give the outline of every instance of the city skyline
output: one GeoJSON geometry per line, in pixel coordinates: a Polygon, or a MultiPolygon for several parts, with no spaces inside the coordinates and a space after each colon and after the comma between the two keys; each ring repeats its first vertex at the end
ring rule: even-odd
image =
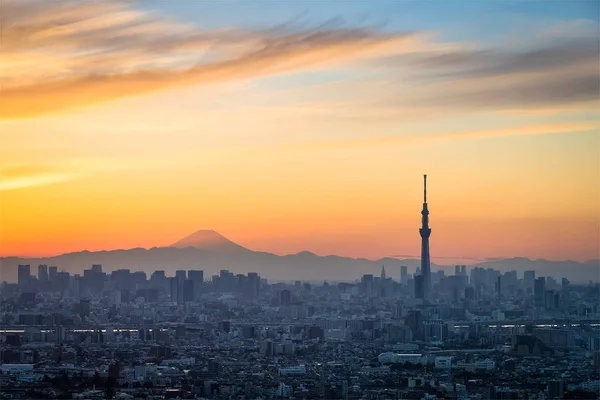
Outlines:
{"type": "Polygon", "coordinates": [[[199,229],[214,230],[250,249],[285,255],[309,250],[315,254],[374,259],[401,254],[420,255],[420,240],[416,240],[422,172],[431,176],[430,200],[435,203],[435,238],[431,259],[467,262],[471,259],[526,257],[533,259],[588,261],[600,258],[600,171],[598,110],[598,1],[553,1],[542,7],[536,1],[438,2],[387,1],[315,4],[311,2],[248,3],[244,2],[24,2],[3,0],[0,117],[0,256],[39,257],[75,252],[166,246],[199,229]]]}

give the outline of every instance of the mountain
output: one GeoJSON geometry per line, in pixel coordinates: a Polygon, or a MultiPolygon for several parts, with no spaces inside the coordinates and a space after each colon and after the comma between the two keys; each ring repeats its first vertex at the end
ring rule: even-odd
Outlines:
{"type": "Polygon", "coordinates": [[[198,249],[202,249],[215,252],[227,253],[238,252],[250,252],[251,250],[245,248],[229,240],[213,230],[199,230],[194,233],[178,241],[170,246],[173,248],[182,248],[193,247],[198,249]]]}
{"type": "MultiPolygon", "coordinates": [[[[176,270],[203,269],[207,278],[225,268],[235,273],[256,272],[270,280],[297,280],[317,282],[330,281],[355,281],[365,274],[379,275],[383,263],[390,277],[399,277],[400,265],[407,265],[411,273],[421,264],[419,259],[384,258],[377,260],[332,256],[320,256],[308,251],[282,256],[269,253],[252,251],[230,241],[214,231],[198,231],[167,247],[158,247],[147,249],[140,248],[95,252],[83,251],[42,258],[28,258],[10,257],[0,258],[0,281],[16,282],[17,276],[17,265],[30,263],[32,274],[36,273],[38,264],[56,265],[60,270],[81,274],[84,269],[90,268],[92,264],[102,264],[105,271],[109,272],[119,269],[129,269],[133,271],[145,271],[149,277],[154,270],[164,270],[169,275],[174,275],[176,270]]],[[[535,269],[538,276],[553,276],[558,279],[564,276],[572,282],[585,283],[590,280],[600,281],[600,266],[598,260],[582,263],[567,261],[530,260],[526,258],[492,259],[476,265],[481,267],[498,269],[503,272],[511,270],[521,271],[535,269]]],[[[432,264],[432,271],[441,269],[446,270],[448,274],[453,274],[453,268],[432,264]]]]}

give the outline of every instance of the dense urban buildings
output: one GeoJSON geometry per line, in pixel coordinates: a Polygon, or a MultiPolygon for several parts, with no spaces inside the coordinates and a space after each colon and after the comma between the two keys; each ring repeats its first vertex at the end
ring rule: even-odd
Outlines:
{"type": "Polygon", "coordinates": [[[254,272],[243,274],[224,269],[207,278],[202,269],[176,270],[173,277],[160,269],[147,276],[145,272],[120,269],[108,271],[98,263],[76,275],[61,271],[59,266],[38,265],[36,277],[31,274],[31,265],[18,265],[18,282],[0,285],[0,398],[142,399],[238,399],[242,398],[343,399],[596,399],[600,394],[600,284],[573,284],[563,277],[539,276],[543,271],[508,271],[461,265],[431,271],[429,257],[429,221],[425,186],[421,228],[422,254],[421,267],[411,271],[404,265],[382,265],[380,275],[366,274],[354,282],[318,282],[319,276],[304,281],[272,282],[254,272]]]}

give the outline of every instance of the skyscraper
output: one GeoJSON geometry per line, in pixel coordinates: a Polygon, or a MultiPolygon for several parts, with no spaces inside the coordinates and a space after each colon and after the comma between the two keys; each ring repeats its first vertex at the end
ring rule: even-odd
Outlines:
{"type": "Polygon", "coordinates": [[[195,284],[195,281],[191,279],[186,279],[183,284],[183,292],[182,296],[183,298],[183,302],[190,302],[194,301],[195,297],[195,292],[194,288],[195,284]]]}
{"type": "Polygon", "coordinates": [[[427,175],[424,175],[424,200],[422,212],[422,226],[419,231],[422,239],[421,260],[421,273],[423,277],[423,298],[428,299],[430,294],[431,288],[430,254],[429,247],[429,238],[432,230],[429,227],[429,213],[427,203],[426,181],[427,175]]]}
{"type": "Polygon", "coordinates": [[[26,265],[18,265],[18,284],[21,288],[28,285],[30,281],[30,265],[28,264],[26,265]]]}
{"type": "Polygon", "coordinates": [[[545,303],[545,299],[546,283],[545,277],[539,277],[535,280],[534,287],[534,302],[536,306],[537,307],[544,307],[545,303]]]}
{"type": "Polygon", "coordinates": [[[57,266],[50,266],[48,270],[48,275],[49,273],[48,279],[52,281],[57,276],[58,272],[57,266]]]}
{"type": "Polygon", "coordinates": [[[38,266],[38,280],[41,281],[47,281],[48,279],[48,269],[47,265],[42,264],[38,266]]]}
{"type": "Polygon", "coordinates": [[[406,266],[401,266],[400,278],[400,282],[406,284],[408,280],[408,267],[406,266]]]}

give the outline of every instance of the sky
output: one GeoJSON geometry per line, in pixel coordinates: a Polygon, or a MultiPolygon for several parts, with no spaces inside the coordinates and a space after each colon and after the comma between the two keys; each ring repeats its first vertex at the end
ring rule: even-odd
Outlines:
{"type": "Polygon", "coordinates": [[[200,229],[211,229],[250,249],[285,254],[308,250],[318,254],[371,258],[418,255],[423,173],[428,175],[432,261],[519,257],[585,261],[600,258],[600,54],[599,1],[528,1],[416,1],[335,0],[323,1],[61,1],[0,0],[0,256],[45,256],[77,251],[166,246],[200,229]]]}

